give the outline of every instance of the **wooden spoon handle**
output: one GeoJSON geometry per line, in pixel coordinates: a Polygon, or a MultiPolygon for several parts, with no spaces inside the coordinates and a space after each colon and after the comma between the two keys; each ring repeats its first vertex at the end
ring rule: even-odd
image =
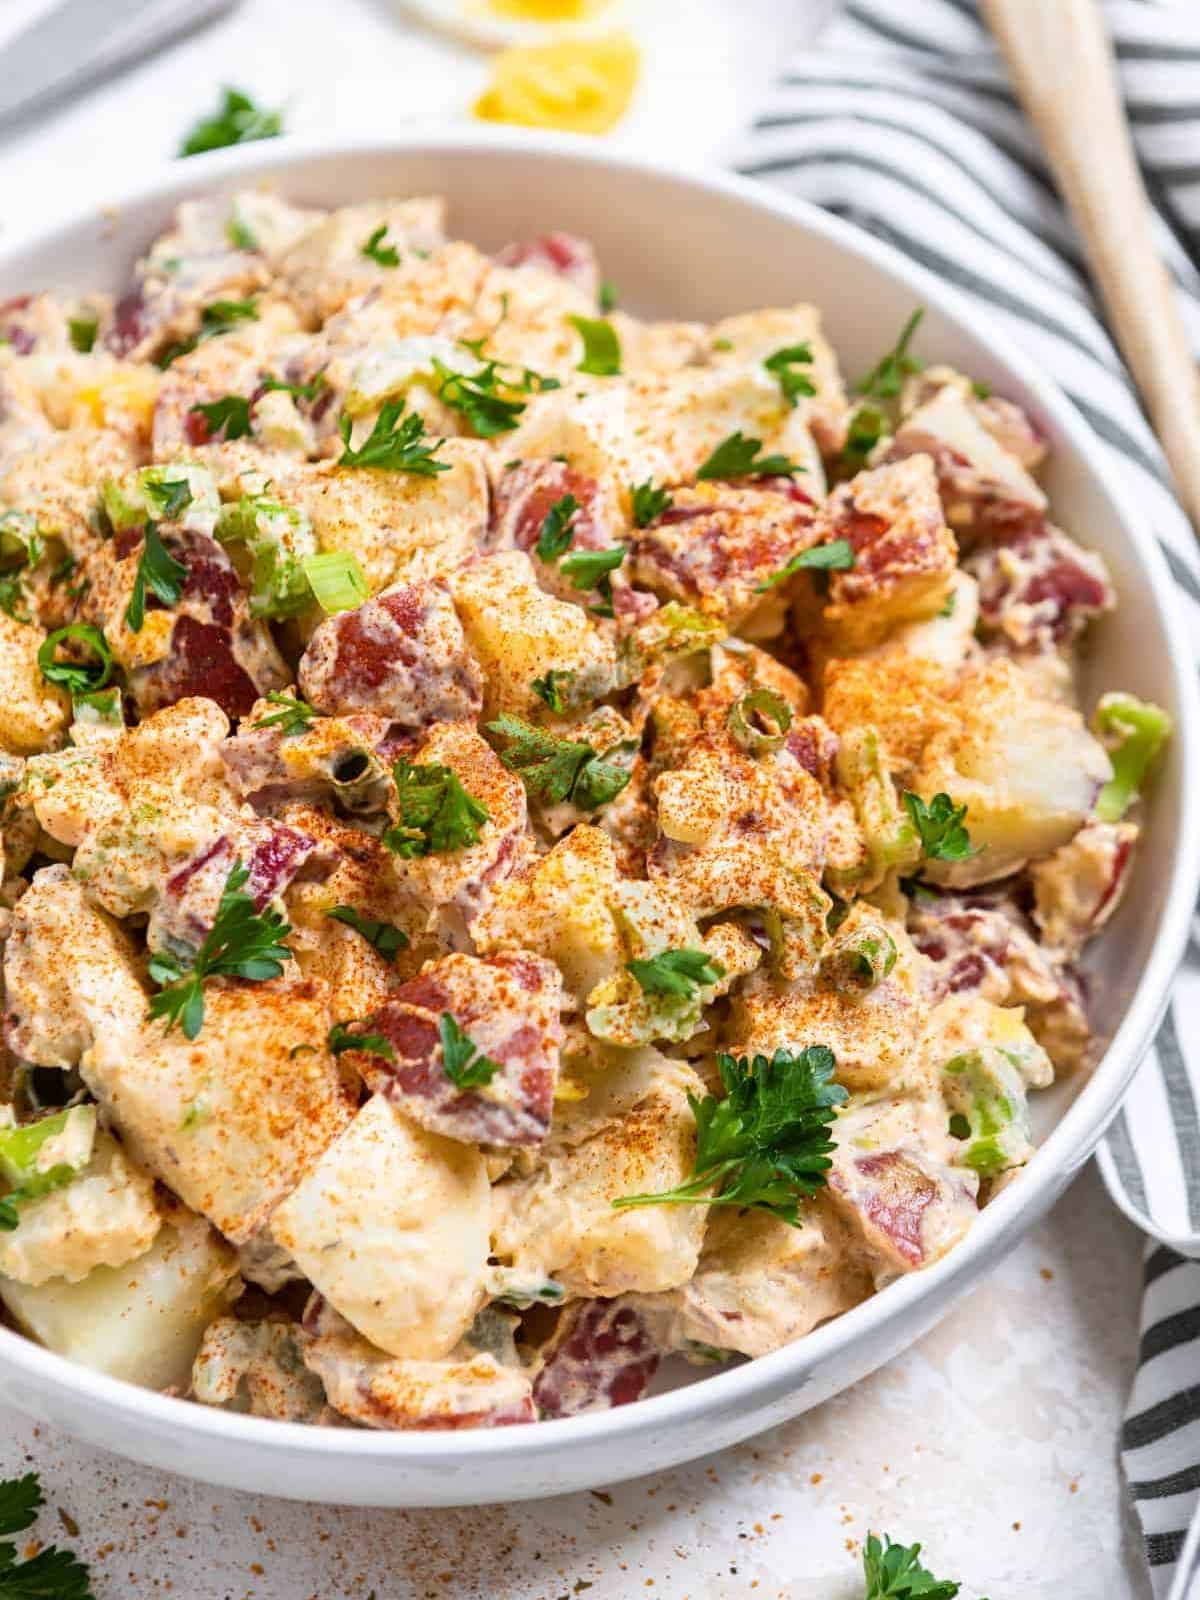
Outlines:
{"type": "Polygon", "coordinates": [[[1114,62],[1096,0],[982,0],[984,13],[1009,64],[1015,87],[1041,138],[1059,186],[1074,215],[1121,349],[1135,378],[1193,524],[1200,534],[1200,371],[1190,349],[1176,295],[1154,242],[1151,215],[1119,93],[1114,62]]]}

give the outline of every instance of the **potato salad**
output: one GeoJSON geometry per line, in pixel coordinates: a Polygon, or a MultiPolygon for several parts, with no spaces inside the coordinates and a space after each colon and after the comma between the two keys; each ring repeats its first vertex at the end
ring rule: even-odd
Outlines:
{"type": "Polygon", "coordinates": [[[554,232],[489,254],[451,237],[437,197],[395,198],[321,212],[254,190],[183,205],[118,295],[31,293],[0,305],[0,755],[4,1049],[0,1078],[0,1296],[12,1327],[84,1366],[212,1406],[320,1425],[433,1430],[531,1423],[635,1401],[677,1361],[716,1366],[773,1351],[950,1251],[1033,1154],[1029,1096],[1091,1060],[1084,948],[1115,912],[1134,862],[1141,788],[1170,729],[1164,713],[1120,690],[1082,704],[1074,672],[1088,630],[1117,600],[1103,561],[1057,524],[1038,476],[1048,441],[1018,404],[921,355],[920,312],[882,337],[876,366],[844,374],[813,304],[789,304],[701,323],[644,320],[626,311],[585,240],[554,232]]]}

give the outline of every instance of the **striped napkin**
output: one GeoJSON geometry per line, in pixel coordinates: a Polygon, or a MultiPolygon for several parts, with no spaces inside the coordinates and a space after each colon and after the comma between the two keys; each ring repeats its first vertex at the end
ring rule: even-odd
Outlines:
{"type": "MultiPolygon", "coordinates": [[[[779,184],[881,236],[980,302],[995,321],[1062,386],[1131,479],[1185,598],[1193,635],[1200,642],[1200,551],[1173,493],[1167,469],[1091,292],[1079,239],[1053,187],[1035,135],[1015,103],[1006,72],[972,0],[847,0],[834,21],[794,55],[735,159],[740,171],[779,184]]],[[[1156,1243],[1147,1248],[1140,1360],[1123,1431],[1123,1461],[1142,1524],[1156,1598],[1200,1600],[1200,1585],[1188,1592],[1193,1554],[1200,1567],[1200,1519],[1184,1552],[1200,1488],[1200,920],[1168,1016],[1098,1156],[1112,1198],[1156,1243]]],[[[1188,329],[1200,353],[1200,9],[1195,0],[1111,0],[1106,9],[1119,60],[1125,102],[1157,220],[1158,241],[1182,293],[1188,329]]]]}

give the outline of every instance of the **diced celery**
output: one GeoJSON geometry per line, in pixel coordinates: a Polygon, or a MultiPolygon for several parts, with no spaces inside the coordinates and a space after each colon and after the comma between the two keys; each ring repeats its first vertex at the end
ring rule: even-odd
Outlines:
{"type": "Polygon", "coordinates": [[[1106,746],[1113,769],[1113,776],[1101,790],[1095,805],[1095,815],[1101,822],[1118,822],[1137,797],[1149,769],[1173,729],[1171,719],[1161,708],[1127,694],[1118,692],[1104,695],[1099,701],[1093,720],[1094,730],[1106,746]]]}
{"type": "Polygon", "coordinates": [[[317,546],[308,517],[300,511],[260,495],[243,495],[238,501],[222,507],[216,530],[217,538],[224,543],[243,543],[250,559],[250,585],[249,608],[252,616],[279,619],[299,614],[312,600],[312,591],[304,566],[305,559],[316,555],[317,546]]]}

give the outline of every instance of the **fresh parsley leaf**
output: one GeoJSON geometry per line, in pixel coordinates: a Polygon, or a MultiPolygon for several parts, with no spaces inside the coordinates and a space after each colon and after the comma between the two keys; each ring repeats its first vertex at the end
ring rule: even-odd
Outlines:
{"type": "Polygon", "coordinates": [[[196,1038],[203,1024],[205,1009],[203,985],[210,977],[225,975],[259,983],[279,976],[292,953],[282,941],[291,928],[282,915],[272,910],[256,911],[253,897],[243,891],[250,873],[240,860],[234,861],[221,894],[213,925],[198,949],[182,943],[153,953],[148,967],[151,978],[162,987],[150,1002],[149,1017],[164,1017],[168,1033],[178,1022],[189,1041],[196,1038]]]}
{"type": "Polygon", "coordinates": [[[757,593],[765,592],[788,579],[801,570],[842,571],[854,569],[855,561],[853,548],[847,539],[843,538],[811,547],[795,555],[780,569],[756,588],[757,593]]]}
{"type": "Polygon", "coordinates": [[[882,1546],[875,1533],[870,1533],[863,1548],[863,1561],[866,1590],[864,1600],[954,1600],[961,1587],[957,1582],[937,1580],[919,1561],[921,1546],[917,1544],[907,1547],[896,1544],[885,1534],[882,1546]]]}
{"type": "Polygon", "coordinates": [[[811,344],[805,342],[781,348],[765,359],[763,366],[776,377],[789,406],[794,407],[798,398],[815,396],[818,391],[808,374],[797,369],[813,364],[813,356],[811,344]]]}
{"type": "Polygon", "coordinates": [[[413,764],[402,758],[394,763],[392,769],[397,795],[396,823],[388,828],[383,835],[384,844],[403,859],[412,859],[468,847],[479,841],[482,826],[490,819],[489,809],[465,790],[457,776],[450,768],[439,764],[413,764]]]}
{"type": "Polygon", "coordinates": [[[93,350],[98,331],[98,319],[94,314],[75,317],[68,319],[68,335],[73,348],[80,353],[89,353],[93,350]]]}
{"type": "Polygon", "coordinates": [[[888,419],[880,409],[870,404],[860,404],[853,412],[849,420],[846,443],[842,452],[842,460],[850,470],[856,471],[866,463],[871,453],[888,430],[888,419]]]}
{"type": "Polygon", "coordinates": [[[619,290],[616,284],[610,280],[603,280],[599,285],[597,298],[600,311],[606,315],[618,306],[620,298],[619,290]]]}
{"type": "Polygon", "coordinates": [[[459,1025],[451,1013],[443,1012],[439,1024],[439,1034],[442,1050],[443,1064],[448,1078],[461,1090],[477,1088],[486,1085],[503,1068],[500,1063],[484,1055],[459,1025]]]}
{"type": "Polygon", "coordinates": [[[620,544],[607,549],[573,551],[562,559],[559,570],[569,578],[576,589],[588,591],[598,587],[614,571],[621,566],[627,553],[627,546],[620,544]]]}
{"type": "Polygon", "coordinates": [[[990,384],[983,380],[973,380],[971,386],[973,397],[979,400],[983,401],[991,398],[993,392],[990,384]]]}
{"type": "Polygon", "coordinates": [[[856,388],[860,394],[878,399],[894,399],[899,397],[904,379],[922,370],[923,362],[909,352],[909,345],[924,315],[924,310],[918,307],[907,321],[893,349],[886,353],[874,367],[858,381],[856,388]]]}
{"type": "Polygon", "coordinates": [[[140,632],[144,624],[146,595],[147,588],[167,607],[176,606],[181,596],[183,583],[187,576],[187,567],[172,557],[162,541],[155,524],[151,522],[146,524],[142,549],[136,571],[132,592],[125,613],[126,624],[134,632],[140,632]]]}
{"type": "Polygon", "coordinates": [[[511,714],[503,714],[486,728],[509,742],[501,757],[505,765],[520,775],[528,791],[549,806],[569,801],[582,810],[594,810],[614,799],[629,783],[631,774],[614,762],[601,758],[591,744],[553,735],[511,714]]]}
{"type": "Polygon", "coordinates": [[[968,809],[965,804],[956,806],[947,793],[937,793],[927,805],[915,793],[904,791],[903,803],[919,836],[925,859],[956,862],[966,860],[978,853],[971,845],[968,830],[962,825],[968,809]]]}
{"type": "Polygon", "coordinates": [[[589,318],[571,314],[567,319],[578,330],[583,342],[583,356],[577,367],[580,372],[593,375],[605,376],[618,375],[621,371],[621,352],[619,340],[615,330],[607,320],[589,318]]]}
{"type": "Polygon", "coordinates": [[[160,481],[147,477],[141,486],[147,506],[159,520],[174,521],[192,502],[193,497],[190,485],[186,479],[166,480],[160,481]]]}
{"type": "Polygon", "coordinates": [[[408,935],[401,929],[390,923],[365,917],[351,906],[339,905],[328,910],[326,914],[329,918],[351,927],[365,939],[386,959],[390,959],[409,944],[408,935]]]}
{"type": "Polygon", "coordinates": [[[38,650],[37,661],[43,677],[75,694],[95,691],[105,686],[112,675],[114,664],[112,652],[102,632],[91,624],[71,623],[49,634],[38,650]],[[74,641],[95,659],[91,661],[60,660],[57,653],[60,643],[74,641]]]}
{"type": "Polygon", "coordinates": [[[282,112],[260,109],[245,92],[226,86],[217,110],[196,123],[180,145],[179,156],[185,157],[235,145],[276,137],[283,133],[282,112]]]}
{"type": "Polygon", "coordinates": [[[249,436],[251,432],[250,401],[245,396],[227,395],[209,403],[197,403],[190,408],[189,415],[199,414],[205,421],[207,432],[207,442],[220,437],[227,441],[249,436]]]}
{"type": "MultiPolygon", "coordinates": [[[[41,1549],[30,1559],[18,1562],[16,1546],[6,1541],[0,1544],[0,1600],[94,1600],[88,1570],[72,1553],[51,1546],[41,1549]]],[[[45,1501],[36,1474],[0,1481],[0,1535],[16,1535],[32,1526],[45,1501]]]]}
{"type": "Polygon", "coordinates": [[[344,414],[339,420],[339,431],[345,447],[337,465],[405,472],[414,475],[431,477],[450,469],[450,463],[436,459],[435,452],[445,440],[438,439],[429,444],[422,417],[416,412],[404,414],[404,401],[391,401],[382,407],[367,438],[357,447],[351,447],[352,420],[344,414]]]}
{"type": "Polygon", "coordinates": [[[719,444],[697,471],[697,480],[731,480],[746,477],[787,476],[805,470],[781,454],[759,456],[762,440],[744,436],[739,429],[719,444]]]}
{"type": "Polygon", "coordinates": [[[166,346],[154,359],[159,369],[165,369],[181,356],[187,354],[212,338],[231,332],[239,323],[259,319],[256,303],[252,299],[243,301],[218,300],[204,307],[201,312],[200,327],[196,334],[166,346]]]}
{"type": "Polygon", "coordinates": [[[269,373],[261,373],[260,385],[264,392],[285,392],[296,398],[311,402],[316,398],[327,385],[327,380],[322,370],[306,383],[290,383],[277,379],[269,373]]]}
{"type": "Polygon", "coordinates": [[[550,669],[544,676],[535,678],[531,682],[531,688],[553,713],[560,715],[566,711],[567,693],[575,675],[573,671],[566,669],[550,669]]]}
{"type": "Polygon", "coordinates": [[[838,1107],[848,1098],[845,1088],[833,1081],[836,1062],[830,1049],[818,1044],[798,1051],[777,1048],[773,1056],[735,1057],[722,1053],[716,1058],[725,1096],[689,1097],[697,1128],[697,1149],[692,1179],[664,1193],[620,1197],[613,1206],[696,1203],[761,1208],[798,1227],[800,1201],[824,1187],[834,1143],[828,1135],[838,1107]]]}
{"type": "Polygon", "coordinates": [[[628,961],[625,965],[645,993],[693,998],[701,987],[715,984],[726,973],[723,964],[710,958],[703,950],[684,948],[664,951],[651,958],[628,961]]]}
{"type": "Polygon", "coordinates": [[[556,560],[570,548],[574,535],[573,521],[581,506],[573,494],[568,493],[553,503],[544,519],[534,553],[542,560],[548,562],[556,560]]]}
{"type": "Polygon", "coordinates": [[[489,360],[475,374],[462,374],[454,371],[435,358],[434,368],[439,380],[438,397],[444,404],[465,416],[478,438],[491,438],[516,428],[526,402],[506,397],[500,389],[508,387],[500,377],[498,364],[489,360]]]}
{"type": "Polygon", "coordinates": [[[643,483],[631,486],[630,492],[633,519],[636,527],[645,528],[660,517],[673,504],[673,496],[669,490],[655,486],[653,479],[648,479],[643,483]]]}
{"type": "Polygon", "coordinates": [[[355,1024],[338,1022],[333,1024],[327,1037],[327,1049],[336,1056],[347,1050],[360,1050],[391,1060],[395,1060],[395,1052],[391,1043],[384,1035],[377,1033],[357,1033],[353,1031],[355,1024]]]}
{"type": "Polygon", "coordinates": [[[361,247],[362,256],[375,262],[382,267],[396,268],[400,262],[399,252],[395,246],[383,244],[388,231],[388,224],[380,224],[370,235],[361,247]]]}
{"type": "Polygon", "coordinates": [[[258,718],[251,726],[255,728],[279,727],[284,738],[305,733],[318,714],[313,707],[301,699],[276,691],[270,691],[266,697],[269,703],[279,708],[258,718]]]}
{"type": "Polygon", "coordinates": [[[957,600],[957,591],[952,589],[948,593],[937,613],[938,618],[949,618],[955,614],[957,600]]]}
{"type": "Polygon", "coordinates": [[[0,1535],[6,1536],[24,1531],[34,1523],[38,1511],[45,1502],[37,1476],[31,1472],[20,1478],[0,1480],[0,1535]]]}
{"type": "Polygon", "coordinates": [[[235,214],[228,219],[225,228],[226,237],[235,249],[248,252],[256,252],[259,248],[258,240],[247,224],[235,214]]]}

